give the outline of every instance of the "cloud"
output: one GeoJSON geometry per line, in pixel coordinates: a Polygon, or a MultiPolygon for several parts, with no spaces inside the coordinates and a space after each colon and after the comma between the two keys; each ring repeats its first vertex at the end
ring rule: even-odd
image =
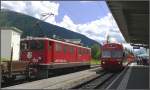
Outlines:
{"type": "Polygon", "coordinates": [[[124,42],[124,39],[120,32],[116,23],[111,13],[108,13],[106,16],[93,21],[82,24],[75,24],[72,20],[68,15],[64,15],[64,16],[61,22],[57,23],[55,20],[55,18],[59,13],[58,14],[59,7],[59,3],[55,2],[45,1],[2,1],[1,4],[2,4],[2,8],[9,9],[14,11],[23,13],[34,17],[40,19],[42,19],[41,16],[42,13],[49,13],[51,12],[56,15],[54,16],[52,16],[46,19],[45,21],[49,23],[57,25],[68,29],[72,31],[80,33],[88,37],[101,43],[103,43],[106,39],[106,34],[110,35],[113,38],[117,41],[122,42],[124,42]]]}
{"type": "Polygon", "coordinates": [[[79,1],[82,3],[89,3],[93,2],[97,3],[97,1],[79,1]]]}
{"type": "Polygon", "coordinates": [[[18,2],[14,1],[10,2],[10,3],[6,1],[3,1],[1,2],[2,8],[13,10],[17,11],[15,12],[20,12],[24,11],[25,3],[22,1],[18,1],[20,2],[16,1],[18,2]]]}
{"type": "Polygon", "coordinates": [[[84,24],[74,24],[74,23],[69,16],[65,15],[62,21],[62,22],[56,24],[62,27],[66,28],[75,32],[78,32],[88,37],[101,43],[103,43],[106,39],[106,34],[109,34],[113,39],[114,41],[114,39],[118,42],[124,42],[124,39],[121,33],[120,32],[118,27],[115,21],[110,13],[109,12],[106,16],[100,19],[95,20],[90,22],[88,22],[84,24]]]}
{"type": "MultiPolygon", "coordinates": [[[[41,19],[41,14],[44,13],[50,13],[50,12],[56,15],[58,15],[58,12],[59,4],[55,2],[45,1],[3,1],[1,2],[2,8],[3,8],[12,10],[18,12],[26,14],[32,16],[36,18],[41,19]]],[[[55,18],[56,17],[52,17],[54,18],[48,19],[49,22],[53,22],[54,24],[55,18]]]]}
{"type": "Polygon", "coordinates": [[[62,22],[58,23],[57,24],[57,25],[68,29],[75,32],[79,32],[76,30],[77,26],[78,25],[74,24],[74,23],[69,16],[65,15],[63,18],[62,22]]]}

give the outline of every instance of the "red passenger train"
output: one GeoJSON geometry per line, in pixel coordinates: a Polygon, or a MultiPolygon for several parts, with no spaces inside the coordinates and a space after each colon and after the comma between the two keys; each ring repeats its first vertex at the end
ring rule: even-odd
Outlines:
{"type": "Polygon", "coordinates": [[[72,43],[70,43],[53,39],[47,38],[40,38],[36,37],[34,38],[30,38],[22,39],[21,42],[21,49],[20,60],[25,61],[30,61],[30,63],[32,66],[31,70],[35,73],[39,75],[39,77],[47,77],[51,71],[51,70],[56,69],[70,68],[75,67],[79,67],[77,68],[83,67],[88,68],[90,65],[91,53],[91,49],[83,46],[72,43]]]}
{"type": "Polygon", "coordinates": [[[106,70],[109,70],[114,71],[123,69],[124,65],[128,64],[127,63],[127,61],[125,59],[124,50],[122,45],[121,44],[113,43],[107,43],[109,44],[104,44],[102,47],[101,63],[102,68],[106,70]]]}

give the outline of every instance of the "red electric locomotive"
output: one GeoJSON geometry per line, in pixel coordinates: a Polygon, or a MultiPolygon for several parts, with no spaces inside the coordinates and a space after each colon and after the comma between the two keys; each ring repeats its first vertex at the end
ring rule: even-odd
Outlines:
{"type": "Polygon", "coordinates": [[[119,70],[123,69],[124,64],[128,64],[127,63],[125,60],[124,55],[123,51],[124,53],[123,46],[122,45],[115,43],[107,43],[109,44],[104,44],[102,47],[101,63],[102,68],[106,70],[113,71],[119,70]]]}
{"type": "Polygon", "coordinates": [[[47,38],[40,38],[36,37],[34,38],[30,38],[22,39],[21,42],[21,51],[20,60],[25,61],[30,61],[31,66],[30,70],[36,74],[34,75],[38,75],[38,77],[46,78],[50,74],[52,70],[57,69],[69,68],[73,68],[78,67],[78,68],[82,67],[86,68],[90,67],[90,62],[89,64],[91,57],[91,49],[86,47],[72,43],[70,43],[53,39],[47,38]]]}

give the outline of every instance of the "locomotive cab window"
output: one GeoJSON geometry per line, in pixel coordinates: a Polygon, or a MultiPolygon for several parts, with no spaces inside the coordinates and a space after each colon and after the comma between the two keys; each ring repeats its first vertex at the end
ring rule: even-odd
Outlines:
{"type": "Polygon", "coordinates": [[[56,42],[56,47],[55,48],[57,52],[61,51],[62,47],[61,44],[57,43],[56,42]]]}
{"type": "Polygon", "coordinates": [[[110,58],[111,56],[111,52],[107,50],[104,50],[102,53],[102,57],[106,58],[110,58]]]}
{"type": "Polygon", "coordinates": [[[30,41],[30,49],[33,50],[39,50],[44,48],[44,41],[36,41],[32,40],[34,41],[30,41]]]}
{"type": "Polygon", "coordinates": [[[102,53],[102,57],[107,58],[111,58],[109,57],[115,58],[119,58],[123,57],[123,52],[120,50],[112,50],[114,51],[110,50],[104,50],[102,53]]]}
{"type": "Polygon", "coordinates": [[[123,57],[123,52],[121,51],[112,51],[112,57],[115,58],[119,58],[123,57]]]}
{"type": "Polygon", "coordinates": [[[25,50],[29,49],[28,42],[22,42],[21,41],[20,48],[22,51],[25,50]]]}
{"type": "Polygon", "coordinates": [[[82,52],[81,54],[81,49],[79,47],[78,52],[81,56],[82,52]]]}

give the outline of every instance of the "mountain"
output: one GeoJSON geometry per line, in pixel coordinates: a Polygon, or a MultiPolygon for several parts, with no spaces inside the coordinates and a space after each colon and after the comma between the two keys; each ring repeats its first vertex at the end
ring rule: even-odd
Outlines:
{"type": "Polygon", "coordinates": [[[4,26],[10,27],[12,26],[17,28],[23,31],[23,33],[21,37],[21,38],[25,38],[27,36],[31,36],[35,37],[39,36],[43,36],[43,35],[51,38],[54,34],[55,35],[60,38],[60,37],[66,39],[80,39],[84,46],[88,46],[90,47],[94,44],[99,44],[101,46],[99,43],[83,35],[69,30],[61,27],[59,26],[54,25],[40,20],[30,16],[20,13],[19,13],[12,11],[4,9],[2,11],[1,9],[0,16],[0,26],[2,27],[6,27],[4,26]]]}

